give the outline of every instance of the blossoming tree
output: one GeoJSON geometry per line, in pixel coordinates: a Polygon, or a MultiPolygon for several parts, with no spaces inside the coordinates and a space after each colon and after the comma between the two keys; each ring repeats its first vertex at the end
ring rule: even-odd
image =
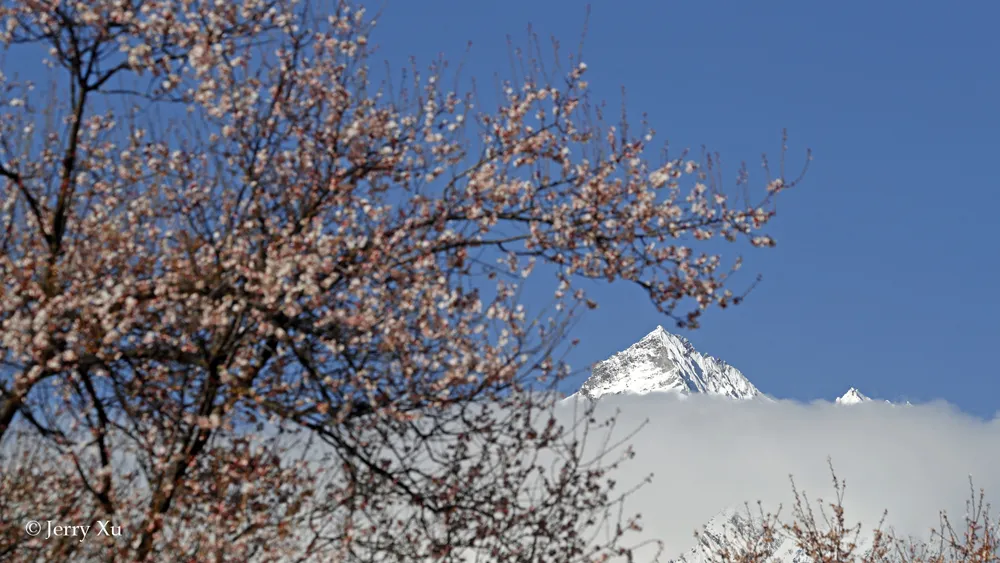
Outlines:
{"type": "Polygon", "coordinates": [[[476,96],[442,88],[443,65],[405,75],[404,85],[372,82],[367,61],[374,22],[359,5],[301,0],[2,0],[0,34],[6,58],[0,94],[0,559],[66,561],[590,561],[625,555],[635,518],[615,512],[622,498],[608,472],[630,452],[611,443],[590,456],[585,443],[599,425],[584,407],[574,425],[556,423],[554,386],[570,372],[561,359],[574,313],[596,305],[580,288],[581,279],[637,284],[661,312],[693,328],[702,310],[740,301],[723,284],[737,263],[690,247],[712,237],[774,245],[759,229],[773,216],[772,197],[795,183],[780,173],[761,182],[759,202],[731,200],[721,189],[712,159],[644,158],[653,130],[631,135],[625,122],[607,125],[586,94],[582,61],[549,75],[540,66],[508,83],[494,111],[476,106],[476,96]],[[524,278],[553,275],[553,315],[530,317],[520,301],[524,278]],[[23,523],[31,520],[94,526],[90,538],[30,536],[23,523]],[[10,71],[13,58],[38,61],[44,89],[10,71]],[[120,534],[95,536],[109,522],[120,534]]]}

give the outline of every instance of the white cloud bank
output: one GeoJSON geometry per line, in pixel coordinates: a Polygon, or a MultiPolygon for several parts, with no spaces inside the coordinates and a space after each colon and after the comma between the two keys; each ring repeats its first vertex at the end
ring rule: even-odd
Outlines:
{"type": "MultiPolygon", "coordinates": [[[[666,555],[672,558],[694,545],[693,533],[724,508],[762,500],[767,510],[783,503],[782,519],[790,520],[792,495],[788,476],[793,474],[798,490],[806,492],[815,509],[815,499],[833,500],[834,491],[827,461],[830,456],[839,479],[846,479],[845,513],[850,523],[862,522],[864,532],[875,526],[886,508],[889,512],[886,523],[900,533],[926,537],[943,509],[960,521],[969,495],[969,475],[977,489],[986,488],[987,500],[1000,498],[1000,416],[988,422],[963,413],[946,403],[895,407],[878,401],[848,406],[825,403],[734,401],[708,396],[693,396],[681,399],[669,394],[603,397],[599,403],[598,414],[621,409],[616,434],[634,429],[648,418],[650,423],[631,440],[637,455],[616,475],[622,487],[636,483],[651,471],[655,478],[630,498],[627,513],[641,512],[646,536],[666,541],[666,555]]],[[[568,413],[574,410],[568,405],[560,407],[568,413]]]]}

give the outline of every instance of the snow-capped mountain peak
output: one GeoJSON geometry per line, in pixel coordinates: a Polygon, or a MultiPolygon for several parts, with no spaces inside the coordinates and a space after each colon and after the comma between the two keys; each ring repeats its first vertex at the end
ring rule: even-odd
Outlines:
{"type": "MultiPolygon", "coordinates": [[[[873,399],[865,395],[852,386],[843,396],[839,397],[835,400],[835,404],[846,405],[854,405],[873,401],[873,399]]],[[[888,400],[884,400],[885,404],[896,406],[894,405],[896,404],[888,400]]],[[[905,405],[911,404],[908,400],[905,405]]]]}
{"type": "MultiPolygon", "coordinates": [[[[592,399],[611,394],[644,394],[656,392],[672,392],[680,395],[703,394],[723,396],[735,399],[758,399],[767,402],[774,400],[759,391],[739,370],[720,359],[701,353],[684,337],[670,333],[661,326],[657,327],[633,345],[594,365],[590,376],[576,393],[568,398],[581,397],[592,399]]],[[[837,405],[855,405],[874,401],[852,386],[845,394],[835,399],[837,405]]],[[[893,405],[889,400],[884,402],[893,405]]]]}
{"type": "Polygon", "coordinates": [[[680,336],[669,333],[662,326],[658,327],[628,348],[595,365],[591,376],[580,389],[581,395],[594,399],[606,394],[665,392],[672,392],[681,394],[702,393],[725,396],[737,399],[749,399],[761,396],[760,392],[740,371],[719,359],[699,353],[689,341],[680,336]]]}
{"type": "Polygon", "coordinates": [[[856,404],[864,402],[871,401],[872,399],[861,393],[858,389],[851,387],[843,396],[839,397],[834,401],[838,404],[846,404],[844,405],[856,404]]]}

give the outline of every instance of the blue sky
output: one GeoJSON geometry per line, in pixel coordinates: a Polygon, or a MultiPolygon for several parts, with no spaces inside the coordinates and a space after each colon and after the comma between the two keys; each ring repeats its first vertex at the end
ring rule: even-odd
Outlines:
{"type": "MultiPolygon", "coordinates": [[[[706,315],[702,329],[683,333],[701,350],[730,361],[767,394],[800,400],[831,399],[854,385],[873,397],[919,401],[943,399],[979,416],[992,416],[1000,407],[998,267],[997,233],[1000,184],[995,156],[1000,152],[1000,72],[995,65],[1000,39],[994,28],[1000,6],[984,2],[941,3],[921,2],[594,2],[584,56],[593,93],[616,107],[624,84],[631,115],[647,112],[659,138],[669,140],[672,148],[706,146],[720,152],[730,181],[742,159],[757,173],[760,152],[777,153],[782,127],[790,130],[790,163],[798,164],[807,146],[816,155],[804,184],[778,201],[779,214],[770,231],[778,240],[777,249],[745,249],[745,284],[759,271],[765,279],[743,306],[706,315]]],[[[388,3],[372,40],[397,69],[410,54],[425,64],[441,53],[456,63],[473,40],[464,73],[492,85],[493,72],[509,77],[505,34],[522,44],[529,21],[541,37],[558,36],[566,52],[577,47],[587,4],[566,0],[483,2],[426,0],[388,3]]],[[[597,291],[601,306],[577,327],[583,342],[569,360],[580,368],[629,345],[659,324],[671,328],[637,290],[612,284],[597,291]]],[[[583,381],[567,381],[568,391],[583,381]]]]}

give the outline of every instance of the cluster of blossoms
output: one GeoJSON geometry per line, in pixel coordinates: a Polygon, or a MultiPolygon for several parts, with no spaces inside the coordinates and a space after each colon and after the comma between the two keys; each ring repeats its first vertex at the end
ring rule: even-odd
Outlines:
{"type": "Polygon", "coordinates": [[[442,90],[439,68],[396,91],[372,90],[366,58],[374,20],[346,1],[326,17],[323,6],[302,0],[5,0],[0,3],[0,40],[9,52],[44,53],[58,73],[56,102],[42,109],[31,84],[0,75],[0,436],[0,521],[16,522],[32,505],[82,521],[111,519],[125,530],[125,540],[81,544],[33,541],[16,530],[0,532],[0,550],[31,560],[261,560],[457,560],[470,554],[505,561],[590,561],[627,553],[622,541],[636,521],[610,522],[619,498],[607,473],[628,455],[590,460],[579,447],[590,417],[569,428],[554,423],[550,389],[570,372],[558,359],[573,312],[595,303],[579,288],[581,279],[625,280],[643,287],[659,310],[692,328],[706,307],[734,303],[721,257],[698,252],[689,245],[716,236],[767,247],[774,243],[759,231],[773,215],[771,198],[795,182],[771,180],[759,205],[735,204],[720,190],[711,165],[678,158],[654,165],[642,157],[653,131],[631,140],[619,126],[595,125],[580,63],[554,86],[536,76],[508,86],[496,112],[478,112],[473,96],[442,90]],[[536,263],[552,264],[557,280],[555,317],[531,318],[520,302],[521,285],[536,263]],[[603,525],[613,531],[595,544],[593,531],[603,525]]]}

